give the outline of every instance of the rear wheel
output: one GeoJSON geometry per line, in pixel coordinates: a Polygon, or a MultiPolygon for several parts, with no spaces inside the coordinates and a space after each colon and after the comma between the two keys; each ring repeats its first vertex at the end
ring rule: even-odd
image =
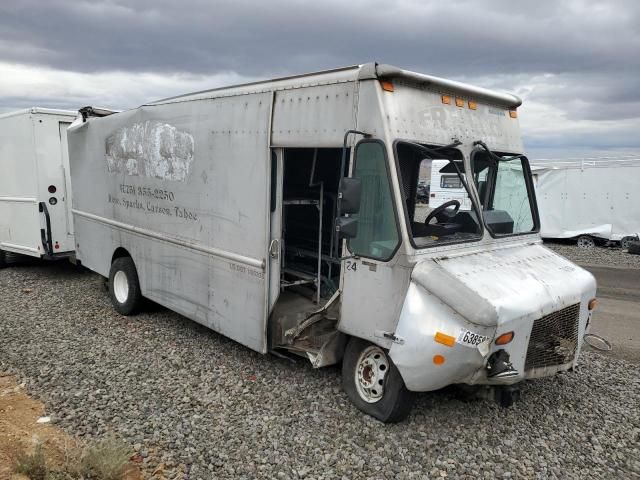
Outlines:
{"type": "Polygon", "coordinates": [[[343,387],[348,396],[358,409],[386,423],[397,422],[407,417],[412,408],[414,396],[412,392],[408,391],[398,371],[385,350],[378,346],[357,338],[352,338],[348,343],[343,360],[342,375],[343,387]]]}
{"type": "Polygon", "coordinates": [[[621,239],[620,244],[621,248],[626,249],[628,249],[631,243],[636,241],[638,240],[636,237],[632,236],[626,236],[621,239]]]}
{"type": "Polygon", "coordinates": [[[111,266],[109,278],[109,293],[114,307],[116,311],[123,315],[132,315],[138,312],[142,303],[143,298],[141,292],[136,268],[133,260],[129,257],[121,257],[114,260],[111,266]]]}
{"type": "Polygon", "coordinates": [[[582,235],[577,238],[577,245],[579,248],[588,249],[594,248],[596,246],[595,241],[591,236],[586,235],[582,235]]]}
{"type": "Polygon", "coordinates": [[[6,252],[0,249],[0,269],[1,269],[7,266],[7,257],[6,252]]]}

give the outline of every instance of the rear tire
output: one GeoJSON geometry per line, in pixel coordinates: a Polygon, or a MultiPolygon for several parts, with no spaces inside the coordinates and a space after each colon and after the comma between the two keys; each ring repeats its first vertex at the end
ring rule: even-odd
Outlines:
{"type": "Polygon", "coordinates": [[[129,257],[121,257],[114,260],[111,266],[109,278],[109,292],[112,303],[116,311],[123,315],[133,315],[139,312],[143,299],[141,292],[137,271],[133,260],[129,257]]]}
{"type": "Polygon", "coordinates": [[[414,401],[414,394],[407,389],[399,372],[385,350],[376,345],[355,337],[350,339],[345,351],[342,368],[342,379],[343,387],[349,398],[359,410],[385,423],[392,423],[401,421],[409,415],[414,401]]]}
{"type": "Polygon", "coordinates": [[[628,247],[628,253],[640,255],[640,241],[634,241],[630,243],[628,247]]]}
{"type": "Polygon", "coordinates": [[[634,242],[638,241],[638,238],[634,236],[626,236],[621,239],[620,244],[621,248],[624,249],[628,249],[631,243],[634,242]]]}
{"type": "Polygon", "coordinates": [[[587,235],[582,235],[577,238],[577,245],[579,248],[586,249],[590,249],[595,247],[596,245],[595,241],[591,236],[587,235]]]}
{"type": "Polygon", "coordinates": [[[0,269],[5,268],[7,265],[7,257],[6,252],[0,249],[0,269]]]}

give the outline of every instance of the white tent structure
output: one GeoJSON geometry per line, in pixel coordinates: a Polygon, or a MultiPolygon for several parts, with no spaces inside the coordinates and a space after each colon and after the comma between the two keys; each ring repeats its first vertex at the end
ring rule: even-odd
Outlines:
{"type": "Polygon", "coordinates": [[[623,246],[640,234],[640,156],[635,157],[586,159],[574,160],[534,160],[531,165],[539,208],[541,224],[541,234],[543,238],[577,239],[579,246],[588,247],[593,246],[597,240],[621,242],[623,246]]]}

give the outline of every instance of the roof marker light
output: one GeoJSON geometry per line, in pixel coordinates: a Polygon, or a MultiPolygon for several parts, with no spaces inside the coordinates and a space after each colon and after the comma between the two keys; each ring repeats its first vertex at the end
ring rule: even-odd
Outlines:
{"type": "Polygon", "coordinates": [[[509,112],[509,116],[514,119],[517,118],[518,115],[516,110],[510,110],[509,112]]]}
{"type": "Polygon", "coordinates": [[[441,100],[443,104],[451,104],[451,96],[449,95],[444,94],[441,96],[441,100]]]}
{"type": "Polygon", "coordinates": [[[392,82],[390,81],[381,80],[380,83],[384,91],[393,92],[394,90],[394,86],[392,82]]]}
{"type": "Polygon", "coordinates": [[[477,103],[474,101],[469,100],[468,103],[468,108],[472,110],[476,110],[477,108],[477,103]]]}
{"type": "Polygon", "coordinates": [[[457,107],[464,107],[465,103],[464,99],[460,98],[456,98],[455,103],[457,107]]]}

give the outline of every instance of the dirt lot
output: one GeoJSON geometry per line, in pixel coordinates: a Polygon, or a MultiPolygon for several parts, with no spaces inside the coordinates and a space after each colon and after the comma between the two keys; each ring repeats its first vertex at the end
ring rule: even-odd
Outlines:
{"type": "MultiPolygon", "coordinates": [[[[47,419],[45,405],[27,395],[24,390],[24,385],[17,383],[15,377],[0,373],[0,480],[21,480],[29,477],[14,473],[14,467],[20,454],[33,452],[37,445],[41,445],[44,450],[48,467],[54,471],[62,468],[66,457],[72,449],[79,448],[80,443],[60,429],[46,421],[41,421],[47,419]]],[[[123,480],[139,480],[143,477],[138,468],[131,464],[123,480]]]]}
{"type": "Polygon", "coordinates": [[[63,463],[65,447],[73,444],[73,440],[61,430],[47,423],[37,423],[37,419],[45,415],[45,409],[44,405],[25,394],[21,386],[17,384],[14,377],[0,375],[0,480],[24,478],[18,475],[13,475],[13,467],[18,456],[23,451],[33,449],[37,443],[42,444],[50,461],[53,466],[59,466],[63,463]]]}

